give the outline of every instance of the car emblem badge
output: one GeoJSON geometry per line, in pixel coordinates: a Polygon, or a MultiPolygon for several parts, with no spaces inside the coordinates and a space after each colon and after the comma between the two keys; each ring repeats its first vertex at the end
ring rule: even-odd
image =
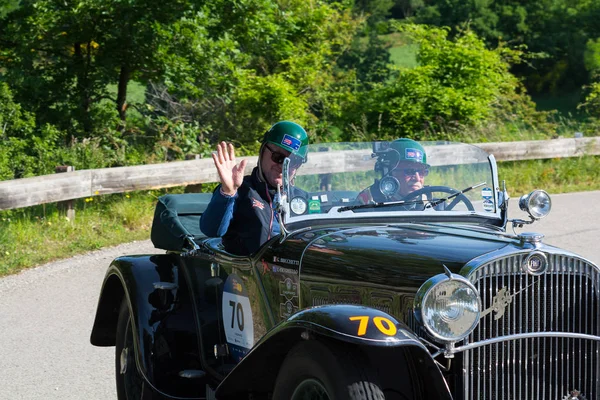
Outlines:
{"type": "Polygon", "coordinates": [[[580,391],[576,390],[572,390],[569,394],[562,397],[562,400],[587,400],[586,398],[580,391]]]}
{"type": "Polygon", "coordinates": [[[522,270],[530,275],[537,276],[544,274],[546,271],[548,266],[548,262],[546,257],[543,253],[538,251],[534,251],[529,254],[524,260],[522,264],[522,270]]]}
{"type": "Polygon", "coordinates": [[[522,289],[512,294],[511,295],[507,287],[502,287],[492,299],[491,306],[485,310],[482,311],[480,315],[480,319],[493,311],[495,311],[494,320],[498,320],[503,317],[508,306],[512,301],[515,296],[526,290],[539,281],[536,281],[522,289]]]}

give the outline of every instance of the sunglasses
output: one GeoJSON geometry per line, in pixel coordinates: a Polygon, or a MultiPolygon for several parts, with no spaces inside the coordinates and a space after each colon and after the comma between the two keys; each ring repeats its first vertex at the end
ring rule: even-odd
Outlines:
{"type": "Polygon", "coordinates": [[[421,177],[426,177],[429,173],[429,169],[425,168],[402,168],[404,169],[400,169],[405,176],[415,176],[418,172],[421,177]]]}
{"type": "Polygon", "coordinates": [[[273,162],[277,164],[283,164],[284,161],[286,157],[291,159],[290,160],[290,167],[295,168],[301,165],[303,160],[299,157],[292,154],[289,155],[289,156],[279,152],[277,152],[270,148],[269,146],[265,145],[265,146],[269,151],[271,153],[271,157],[270,157],[273,162]]]}

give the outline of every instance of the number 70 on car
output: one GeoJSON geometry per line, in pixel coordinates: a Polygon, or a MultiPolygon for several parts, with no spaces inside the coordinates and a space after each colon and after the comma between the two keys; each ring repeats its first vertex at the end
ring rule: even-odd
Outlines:
{"type": "Polygon", "coordinates": [[[349,321],[358,321],[357,334],[359,336],[363,336],[366,334],[369,323],[373,325],[383,334],[389,336],[393,336],[397,334],[397,329],[394,323],[388,318],[379,316],[371,318],[370,316],[350,316],[349,321]]]}

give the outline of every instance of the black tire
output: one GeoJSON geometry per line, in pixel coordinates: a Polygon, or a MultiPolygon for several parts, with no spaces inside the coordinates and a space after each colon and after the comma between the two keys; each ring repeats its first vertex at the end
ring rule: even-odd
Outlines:
{"type": "Polygon", "coordinates": [[[361,357],[360,353],[351,347],[345,348],[340,345],[324,344],[317,341],[305,341],[294,346],[284,361],[277,377],[273,395],[273,400],[289,400],[316,399],[341,400],[345,399],[356,400],[383,400],[385,396],[376,378],[372,374],[367,362],[361,357]]]}
{"type": "Polygon", "coordinates": [[[138,400],[142,398],[143,383],[143,379],[137,368],[135,357],[135,353],[131,320],[131,314],[125,297],[120,306],[116,335],[115,358],[115,366],[117,395],[119,400],[138,400]]]}

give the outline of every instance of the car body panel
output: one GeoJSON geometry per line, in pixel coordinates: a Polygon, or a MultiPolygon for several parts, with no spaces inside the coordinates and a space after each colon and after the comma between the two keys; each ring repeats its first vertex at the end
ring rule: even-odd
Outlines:
{"type": "Polygon", "coordinates": [[[199,397],[198,382],[193,382],[178,375],[181,370],[201,370],[199,361],[198,336],[195,326],[192,306],[186,281],[181,275],[182,267],[177,257],[169,254],[147,256],[143,255],[121,257],[114,260],[108,270],[105,279],[91,336],[91,343],[100,346],[114,346],[117,317],[121,300],[125,299],[129,306],[132,317],[137,368],[148,384],[158,393],[175,396],[187,393],[192,397],[199,397]]]}
{"type": "Polygon", "coordinates": [[[306,309],[296,313],[290,318],[270,331],[231,372],[217,389],[216,393],[219,398],[235,398],[245,390],[264,392],[273,385],[277,372],[276,368],[294,345],[303,340],[327,340],[344,343],[347,348],[352,347],[368,354],[377,368],[392,370],[403,360],[412,370],[395,378],[399,380],[406,378],[405,386],[412,386],[408,376],[418,376],[423,382],[420,386],[423,392],[418,395],[430,399],[453,399],[439,369],[432,360],[426,348],[406,326],[388,314],[373,308],[355,305],[326,305],[306,309]]]}

